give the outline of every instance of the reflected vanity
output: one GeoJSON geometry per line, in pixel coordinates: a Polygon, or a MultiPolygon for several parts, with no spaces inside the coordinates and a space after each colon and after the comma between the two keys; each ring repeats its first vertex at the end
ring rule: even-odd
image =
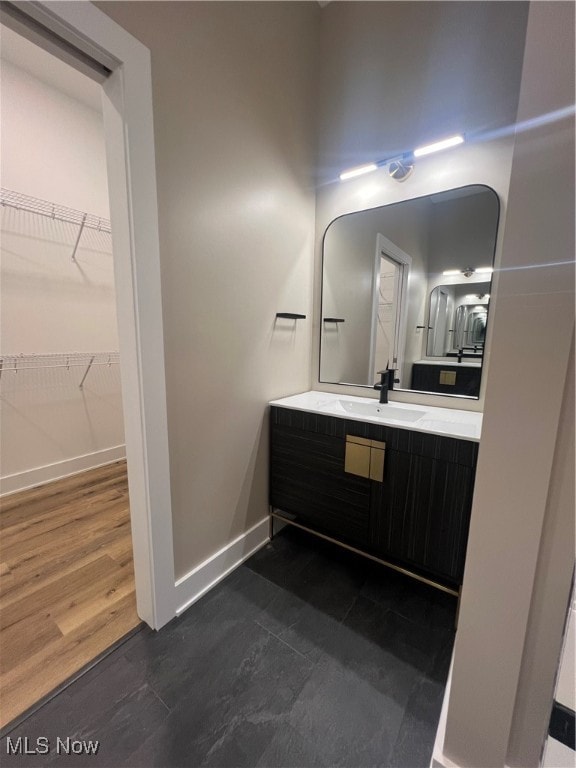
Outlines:
{"type": "Polygon", "coordinates": [[[323,245],[321,346],[319,381],[327,383],[372,387],[378,378],[377,372],[387,366],[396,370],[397,389],[471,398],[479,398],[491,281],[499,215],[499,199],[492,189],[483,185],[472,185],[398,203],[344,215],[333,221],[326,230],[323,245]]]}

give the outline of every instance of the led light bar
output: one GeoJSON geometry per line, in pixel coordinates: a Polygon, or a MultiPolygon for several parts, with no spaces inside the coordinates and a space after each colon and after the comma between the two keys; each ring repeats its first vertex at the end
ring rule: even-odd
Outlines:
{"type": "Polygon", "coordinates": [[[460,134],[447,139],[417,148],[413,153],[414,157],[420,157],[458,145],[464,142],[464,138],[460,134]]]}
{"type": "Polygon", "coordinates": [[[377,169],[378,165],[374,163],[367,164],[350,169],[341,173],[339,177],[342,181],[362,175],[373,171],[377,169]]]}

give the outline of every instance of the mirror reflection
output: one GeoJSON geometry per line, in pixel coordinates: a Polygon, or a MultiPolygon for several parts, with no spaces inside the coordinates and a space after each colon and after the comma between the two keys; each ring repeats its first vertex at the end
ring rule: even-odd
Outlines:
{"type": "Polygon", "coordinates": [[[395,368],[395,388],[470,397],[479,396],[499,209],[498,197],[492,189],[482,185],[474,185],[342,216],[331,223],[325,232],[323,256],[320,381],[372,387],[379,379],[377,372],[387,367],[395,368]]]}
{"type": "Polygon", "coordinates": [[[490,295],[490,282],[482,282],[471,287],[462,284],[440,285],[433,289],[430,295],[430,302],[426,354],[431,357],[457,355],[459,351],[479,357],[483,357],[487,312],[490,295]]]}

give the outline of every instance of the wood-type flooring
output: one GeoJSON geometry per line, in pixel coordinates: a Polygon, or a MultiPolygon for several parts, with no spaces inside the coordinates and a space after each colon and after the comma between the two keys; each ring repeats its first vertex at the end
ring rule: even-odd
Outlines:
{"type": "Polygon", "coordinates": [[[0,500],[0,726],[11,722],[81,669],[140,623],[136,610],[126,462],[121,461],[8,496],[0,500]]]}

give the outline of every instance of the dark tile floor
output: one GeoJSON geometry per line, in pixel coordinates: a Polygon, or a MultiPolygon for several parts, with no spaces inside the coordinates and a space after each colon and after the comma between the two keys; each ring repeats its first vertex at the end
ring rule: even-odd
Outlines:
{"type": "Polygon", "coordinates": [[[179,618],[157,633],[146,629],[138,633],[1,739],[0,751],[2,766],[94,766],[175,767],[218,766],[234,768],[337,766],[429,767],[454,637],[456,599],[292,528],[287,528],[179,618]],[[64,754],[68,737],[79,742],[99,740],[98,754],[64,754]],[[20,747],[43,750],[48,738],[49,754],[7,755],[8,747],[17,745],[21,736],[20,747]]]}

